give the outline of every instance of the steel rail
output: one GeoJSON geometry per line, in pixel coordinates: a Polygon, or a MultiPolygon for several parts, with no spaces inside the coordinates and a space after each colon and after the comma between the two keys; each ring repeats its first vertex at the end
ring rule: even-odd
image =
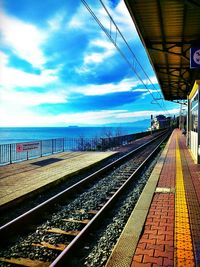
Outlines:
{"type": "Polygon", "coordinates": [[[127,154],[118,159],[104,167],[80,181],[59,193],[25,213],[19,216],[11,221],[0,227],[0,238],[3,242],[7,240],[10,235],[12,236],[23,231],[28,228],[35,223],[37,223],[43,219],[40,215],[42,211],[47,211],[47,209],[59,201],[65,200],[66,202],[66,197],[72,196],[75,192],[82,190],[84,186],[92,181],[99,176],[108,172],[113,168],[124,162],[129,158],[135,153],[140,151],[146,146],[153,142],[160,137],[165,135],[169,136],[170,132],[165,131],[151,140],[141,145],[137,148],[131,151],[127,154]]]}
{"type": "Polygon", "coordinates": [[[120,196],[121,196],[123,192],[127,187],[136,175],[141,172],[141,170],[154,155],[158,150],[159,149],[161,144],[166,140],[168,136],[165,136],[152,152],[149,155],[137,168],[123,184],[115,193],[98,212],[90,221],[80,232],[72,241],[63,251],[52,263],[49,267],[61,267],[66,265],[67,263],[67,266],[71,266],[70,263],[80,245],[86,238],[89,233],[99,222],[105,215],[106,212],[116,203],[116,199],[120,196]]]}

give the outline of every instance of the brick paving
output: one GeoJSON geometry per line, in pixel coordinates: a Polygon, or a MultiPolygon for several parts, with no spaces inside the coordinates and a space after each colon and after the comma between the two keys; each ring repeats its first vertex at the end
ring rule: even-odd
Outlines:
{"type": "Polygon", "coordinates": [[[185,144],[185,138],[179,130],[175,130],[172,135],[166,156],[154,196],[146,219],[145,224],[134,254],[131,267],[148,266],[152,267],[157,266],[179,266],[181,267],[200,266],[200,180],[200,166],[194,163],[190,154],[185,144]],[[177,159],[177,143],[179,147],[180,159],[177,159]],[[178,142],[176,143],[176,137],[178,142]]]}
{"type": "MultiPolygon", "coordinates": [[[[140,239],[136,250],[133,258],[132,267],[137,266],[146,266],[147,263],[150,266],[173,266],[174,256],[174,241],[174,227],[173,225],[175,217],[175,197],[173,193],[155,193],[152,202],[146,221],[143,234],[140,239]],[[147,255],[150,257],[145,257],[149,250],[151,251],[151,255],[147,255]],[[142,250],[137,249],[143,247],[145,254],[142,250]]],[[[175,163],[175,140],[172,135],[172,137],[165,160],[165,164],[163,166],[157,186],[160,188],[169,188],[174,189],[175,183],[176,164],[175,163]]]]}
{"type": "Polygon", "coordinates": [[[165,162],[163,166],[157,186],[160,187],[173,188],[175,187],[176,169],[176,158],[175,151],[176,145],[175,141],[176,141],[174,137],[174,133],[173,133],[170,144],[168,149],[166,159],[165,157],[165,162]]]}
{"type": "Polygon", "coordinates": [[[174,248],[173,244],[174,236],[174,229],[173,225],[174,219],[174,194],[159,193],[155,193],[147,218],[145,225],[143,234],[139,242],[133,259],[132,266],[141,266],[137,264],[140,263],[142,267],[147,265],[145,264],[150,264],[149,266],[162,266],[173,266],[173,252],[174,248]]]}

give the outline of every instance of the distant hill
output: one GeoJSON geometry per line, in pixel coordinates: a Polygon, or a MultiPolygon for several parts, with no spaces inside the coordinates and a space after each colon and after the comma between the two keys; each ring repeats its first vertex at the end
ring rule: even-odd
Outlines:
{"type": "Polygon", "coordinates": [[[150,126],[150,119],[143,119],[145,120],[140,120],[132,122],[118,123],[111,123],[100,125],[99,124],[95,125],[84,124],[74,125],[68,125],[66,126],[70,128],[85,127],[123,127],[121,128],[126,127],[132,127],[139,128],[139,127],[148,129],[150,126]]]}
{"type": "Polygon", "coordinates": [[[114,123],[102,125],[105,127],[146,127],[146,128],[150,127],[150,119],[144,119],[146,120],[142,120],[133,122],[119,123],[114,123]]]}

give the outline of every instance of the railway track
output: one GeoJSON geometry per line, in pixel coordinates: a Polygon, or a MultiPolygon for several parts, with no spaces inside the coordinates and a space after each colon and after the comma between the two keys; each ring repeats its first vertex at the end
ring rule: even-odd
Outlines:
{"type": "Polygon", "coordinates": [[[155,132],[150,136],[146,136],[135,140],[116,149],[117,153],[94,166],[92,166],[87,170],[80,170],[78,174],[73,175],[63,182],[59,183],[58,184],[48,188],[49,189],[38,193],[35,193],[26,199],[26,205],[24,205],[24,201],[22,202],[15,201],[9,206],[0,206],[0,227],[17,217],[21,215],[42,203],[50,198],[81,180],[112,162],[118,159],[132,150],[135,149],[146,142],[160,135],[160,132],[155,132]]]}
{"type": "Polygon", "coordinates": [[[30,266],[64,266],[76,252],[80,245],[87,237],[91,230],[96,228],[98,224],[112,208],[113,205],[135,177],[145,166],[145,165],[157,151],[163,141],[167,138],[168,134],[162,135],[132,151],[119,159],[72,186],[48,200],[21,216],[1,227],[0,232],[1,240],[5,240],[3,247],[0,253],[0,266],[11,266],[15,265],[30,266]]]}

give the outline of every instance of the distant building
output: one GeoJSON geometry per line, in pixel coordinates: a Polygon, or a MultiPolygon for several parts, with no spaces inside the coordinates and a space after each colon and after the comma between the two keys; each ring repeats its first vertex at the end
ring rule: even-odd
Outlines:
{"type": "Polygon", "coordinates": [[[171,117],[166,117],[163,115],[159,115],[155,117],[152,117],[151,124],[151,129],[154,130],[162,129],[167,128],[171,126],[171,117]]]}

